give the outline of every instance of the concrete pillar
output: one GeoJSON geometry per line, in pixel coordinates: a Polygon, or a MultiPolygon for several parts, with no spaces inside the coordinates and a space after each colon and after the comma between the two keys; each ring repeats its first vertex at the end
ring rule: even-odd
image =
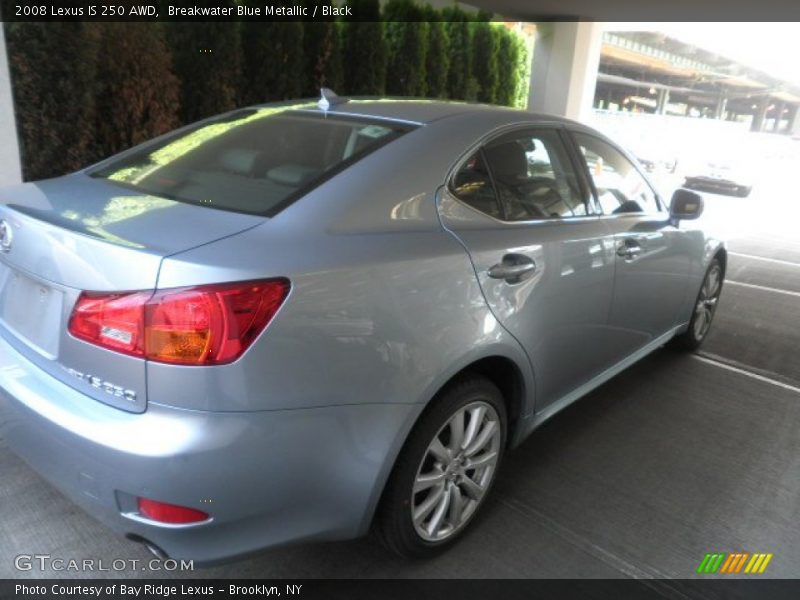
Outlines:
{"type": "Polygon", "coordinates": [[[13,103],[4,32],[4,29],[0,21],[0,139],[4,140],[0,146],[0,186],[18,183],[22,181],[19,149],[13,103]]]}
{"type": "Polygon", "coordinates": [[[795,105],[792,116],[789,122],[787,133],[791,135],[800,135],[800,105],[795,105]]]}
{"type": "Polygon", "coordinates": [[[714,113],[714,118],[719,120],[723,119],[727,104],[727,98],[722,94],[718,97],[714,113]]]}
{"type": "Polygon", "coordinates": [[[760,132],[763,130],[766,119],[767,112],[770,102],[770,96],[764,96],[759,100],[753,116],[753,120],[751,126],[751,131],[760,132]]]}
{"type": "Polygon", "coordinates": [[[667,105],[669,101],[669,90],[663,88],[658,90],[656,110],[656,114],[665,114],[667,105]]]}
{"type": "Polygon", "coordinates": [[[528,104],[528,110],[549,113],[575,119],[587,118],[590,112],[595,91],[602,39],[602,27],[600,23],[586,22],[549,22],[538,23],[534,50],[528,104]]]}
{"type": "Polygon", "coordinates": [[[775,133],[779,132],[780,128],[780,124],[783,113],[784,107],[785,106],[783,102],[776,103],[775,112],[775,117],[772,126],[771,131],[775,133]]]}

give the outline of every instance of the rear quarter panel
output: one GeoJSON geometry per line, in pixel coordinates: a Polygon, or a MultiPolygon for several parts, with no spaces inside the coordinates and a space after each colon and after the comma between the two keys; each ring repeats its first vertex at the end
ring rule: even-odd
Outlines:
{"type": "MultiPolygon", "coordinates": [[[[523,371],[528,389],[534,390],[528,360],[515,340],[497,322],[484,302],[471,262],[460,244],[439,225],[434,195],[461,152],[484,133],[488,124],[457,120],[446,127],[422,126],[339,174],[261,226],[235,236],[165,259],[158,279],[159,288],[281,276],[291,279],[291,293],[271,324],[242,358],[229,365],[204,368],[148,364],[148,401],[198,410],[249,411],[369,403],[425,403],[459,369],[480,357],[496,355],[511,357],[523,371]]],[[[497,117],[499,125],[508,117],[497,117]]]]}

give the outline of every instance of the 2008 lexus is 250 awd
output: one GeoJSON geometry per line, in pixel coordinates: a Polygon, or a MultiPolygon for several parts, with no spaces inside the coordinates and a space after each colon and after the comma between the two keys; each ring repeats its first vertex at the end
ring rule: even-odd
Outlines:
{"type": "Polygon", "coordinates": [[[9,447],[93,516],[162,555],[210,563],[290,541],[347,539],[375,529],[390,548],[406,556],[428,555],[452,543],[475,517],[492,486],[504,453],[554,413],[668,341],[691,350],[703,342],[714,314],[726,265],[726,248],[698,225],[704,201],[696,193],[678,189],[667,207],[628,154],[589,127],[559,118],[488,106],[408,100],[346,100],[329,94],[320,101],[247,108],[194,124],[68,176],[6,188],[0,192],[0,432],[9,447]]]}

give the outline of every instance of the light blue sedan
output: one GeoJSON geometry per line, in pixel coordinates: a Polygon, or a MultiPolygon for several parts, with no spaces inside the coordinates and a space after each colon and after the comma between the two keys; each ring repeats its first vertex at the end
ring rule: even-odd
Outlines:
{"type": "Polygon", "coordinates": [[[254,106],[194,124],[68,176],[0,190],[0,434],[15,452],[88,512],[158,555],[209,563],[289,542],[346,539],[376,529],[390,548],[405,556],[428,556],[455,541],[479,513],[505,453],[555,413],[668,341],[695,349],[707,334],[721,292],[727,250],[693,221],[704,207],[700,195],[680,189],[667,207],[630,156],[594,130],[565,119],[488,106],[424,101],[342,99],[326,92],[321,102],[254,106]]]}

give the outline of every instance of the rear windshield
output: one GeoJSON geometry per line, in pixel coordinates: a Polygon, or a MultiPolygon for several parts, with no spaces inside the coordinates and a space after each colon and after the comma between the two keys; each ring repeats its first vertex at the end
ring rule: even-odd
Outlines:
{"type": "Polygon", "coordinates": [[[157,143],[125,154],[89,174],[93,177],[103,178],[144,193],[162,196],[184,202],[232,211],[271,216],[333,175],[404,133],[409,128],[389,122],[309,114],[273,108],[241,110],[181,132],[157,143]]]}

